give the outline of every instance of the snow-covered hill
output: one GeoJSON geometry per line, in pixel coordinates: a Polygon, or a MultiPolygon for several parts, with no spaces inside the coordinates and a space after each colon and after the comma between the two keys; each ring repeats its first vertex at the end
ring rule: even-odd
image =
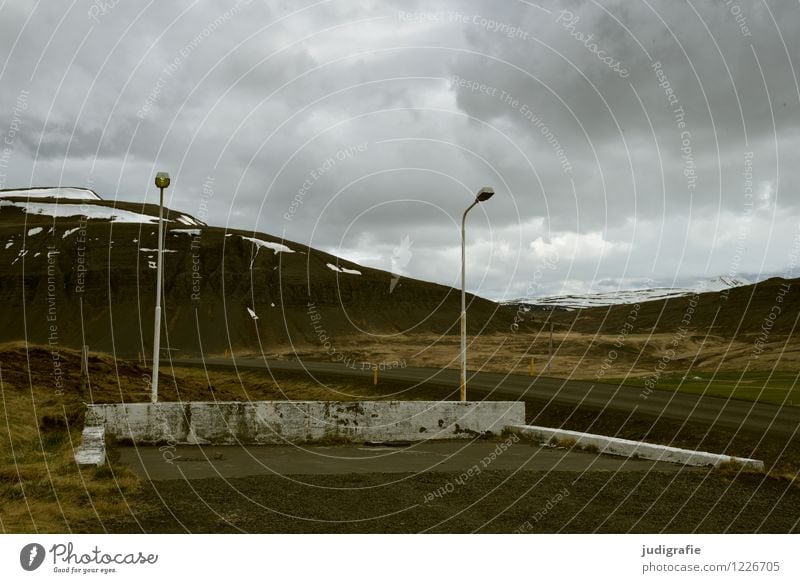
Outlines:
{"type": "Polygon", "coordinates": [[[503,302],[508,305],[526,305],[538,308],[552,308],[568,310],[583,308],[608,306],[612,305],[640,303],[690,295],[694,293],[717,292],[736,287],[748,285],[752,282],[739,278],[731,278],[727,276],[721,276],[705,280],[699,280],[691,286],[671,288],[667,287],[661,287],[627,290],[621,290],[583,294],[570,294],[532,298],[524,298],[503,302]]]}

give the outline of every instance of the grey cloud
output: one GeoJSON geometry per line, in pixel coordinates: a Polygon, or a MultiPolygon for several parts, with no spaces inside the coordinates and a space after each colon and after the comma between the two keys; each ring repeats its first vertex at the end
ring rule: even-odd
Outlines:
{"type": "Polygon", "coordinates": [[[153,201],[150,173],[163,167],[174,174],[168,203],[194,213],[203,181],[214,176],[211,222],[280,234],[388,269],[393,247],[410,233],[416,241],[408,275],[452,283],[457,279],[458,221],[474,190],[489,183],[499,194],[470,218],[470,282],[474,291],[497,297],[524,294],[546,250],[563,253],[557,269],[548,270],[536,293],[577,286],[633,285],[646,279],[683,282],[728,271],[736,251],[727,238],[750,204],[743,175],[747,153],[752,152],[752,187],[760,206],[737,269],[756,274],[764,263],[773,273],[785,266],[800,208],[792,186],[799,181],[798,8],[787,3],[742,4],[739,22],[724,3],[707,1],[676,5],[669,1],[603,3],[610,16],[594,3],[573,1],[535,8],[524,2],[397,2],[344,3],[250,2],[226,17],[226,8],[211,2],[180,2],[148,9],[122,2],[92,22],[87,1],[75,6],[55,29],[68,7],[37,7],[23,31],[29,8],[18,5],[2,7],[0,43],[8,57],[0,84],[0,136],[7,136],[20,90],[30,92],[5,186],[88,183],[105,196],[153,201]],[[690,189],[680,127],[651,63],[657,60],[686,113],[696,185],[690,189]],[[570,33],[592,34],[597,47],[630,71],[623,79],[570,33]],[[338,153],[363,144],[366,149],[336,162],[295,199],[310,175],[338,153]],[[509,100],[454,84],[455,76],[507,92],[509,100]],[[580,18],[569,31],[557,18],[564,8],[580,18]]]}

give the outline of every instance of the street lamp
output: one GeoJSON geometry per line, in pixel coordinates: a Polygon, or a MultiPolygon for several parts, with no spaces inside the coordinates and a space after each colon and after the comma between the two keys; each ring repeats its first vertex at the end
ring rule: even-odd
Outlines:
{"type": "Polygon", "coordinates": [[[460,399],[462,402],[466,401],[466,364],[467,360],[466,351],[466,311],[465,288],[465,224],[467,213],[475,206],[479,203],[486,201],[494,195],[494,190],[490,187],[483,187],[477,194],[475,200],[465,211],[462,218],[462,241],[461,252],[462,266],[461,272],[462,277],[461,306],[461,364],[460,387],[460,399]]]}
{"type": "Polygon", "coordinates": [[[156,404],[158,397],[158,386],[160,342],[161,310],[162,270],[163,248],[163,207],[164,191],[170,184],[170,178],[168,173],[164,172],[158,172],[155,178],[155,184],[160,190],[160,201],[158,235],[157,275],[156,294],[156,298],[153,351],[153,370],[151,388],[151,402],[156,404]]]}

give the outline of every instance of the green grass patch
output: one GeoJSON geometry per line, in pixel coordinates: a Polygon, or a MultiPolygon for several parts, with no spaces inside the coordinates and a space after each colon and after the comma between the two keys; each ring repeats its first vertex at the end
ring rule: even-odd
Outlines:
{"type": "MultiPolygon", "coordinates": [[[[655,386],[656,390],[676,391],[685,393],[783,405],[800,406],[800,374],[796,371],[760,371],[736,372],[727,371],[715,373],[705,372],[665,375],[659,378],[655,386]]],[[[619,383],[638,388],[645,388],[646,378],[629,378],[608,378],[603,380],[604,383],[619,383]]]]}

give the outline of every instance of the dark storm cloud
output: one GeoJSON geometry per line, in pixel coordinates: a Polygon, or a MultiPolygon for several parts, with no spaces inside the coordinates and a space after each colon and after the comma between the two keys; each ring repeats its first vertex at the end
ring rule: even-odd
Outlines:
{"type": "Polygon", "coordinates": [[[0,45],[5,55],[0,86],[3,137],[12,136],[4,186],[88,184],[106,197],[154,201],[151,174],[164,167],[174,174],[168,204],[196,214],[204,182],[213,178],[210,222],[283,235],[387,270],[404,239],[412,242],[406,275],[457,284],[460,215],[478,187],[492,184],[499,195],[470,214],[470,289],[495,297],[629,286],[652,280],[666,284],[732,273],[753,275],[785,269],[797,233],[798,131],[798,8],[787,3],[695,2],[461,2],[282,3],[251,1],[224,5],[198,0],[152,5],[81,2],[71,7],[4,5],[0,22],[0,45]]]}

